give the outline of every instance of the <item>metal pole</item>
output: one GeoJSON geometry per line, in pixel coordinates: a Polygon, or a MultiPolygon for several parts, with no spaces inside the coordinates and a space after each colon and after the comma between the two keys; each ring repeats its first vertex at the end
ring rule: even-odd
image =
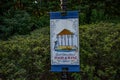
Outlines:
{"type": "Polygon", "coordinates": [[[64,68],[61,74],[61,80],[69,80],[68,77],[68,69],[65,68],[65,70],[64,68]]]}
{"type": "Polygon", "coordinates": [[[67,9],[67,0],[60,0],[61,2],[60,7],[61,5],[61,10],[64,11],[68,10],[67,9]]]}
{"type": "MultiPolygon", "coordinates": [[[[62,12],[63,17],[65,15],[66,15],[67,6],[66,8],[67,4],[67,0],[60,0],[61,4],[60,5],[62,12]]],[[[68,80],[68,69],[67,68],[63,68],[61,75],[61,80],[68,80]]]]}
{"type": "Polygon", "coordinates": [[[65,14],[66,16],[67,4],[67,0],[60,0],[61,4],[60,5],[62,12],[63,17],[65,14]]]}

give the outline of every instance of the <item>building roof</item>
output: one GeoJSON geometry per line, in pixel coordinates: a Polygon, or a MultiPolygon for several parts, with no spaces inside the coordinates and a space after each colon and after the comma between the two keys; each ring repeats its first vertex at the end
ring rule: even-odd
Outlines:
{"type": "Polygon", "coordinates": [[[73,35],[73,31],[72,33],[71,31],[67,29],[64,29],[59,33],[56,35],[73,35]]]}

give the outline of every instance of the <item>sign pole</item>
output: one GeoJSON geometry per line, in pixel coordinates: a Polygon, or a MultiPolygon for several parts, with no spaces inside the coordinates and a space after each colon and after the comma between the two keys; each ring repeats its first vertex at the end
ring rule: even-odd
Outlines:
{"type": "Polygon", "coordinates": [[[63,16],[66,15],[67,7],[67,0],[60,0],[61,4],[60,5],[62,11],[61,15],[62,14],[63,16]]]}
{"type": "MultiPolygon", "coordinates": [[[[61,5],[62,14],[63,16],[66,15],[67,6],[66,8],[67,4],[67,0],[60,0],[61,2],[60,7],[61,5]]],[[[61,76],[61,80],[68,80],[68,70],[69,69],[65,68],[63,70],[62,68],[61,76]]]]}
{"type": "Polygon", "coordinates": [[[65,69],[63,70],[62,71],[61,76],[61,80],[68,80],[68,71],[69,70],[65,69]]]}
{"type": "Polygon", "coordinates": [[[67,0],[60,0],[61,2],[60,7],[61,5],[61,10],[64,11],[68,10],[67,9],[66,5],[67,7],[67,0]]]}

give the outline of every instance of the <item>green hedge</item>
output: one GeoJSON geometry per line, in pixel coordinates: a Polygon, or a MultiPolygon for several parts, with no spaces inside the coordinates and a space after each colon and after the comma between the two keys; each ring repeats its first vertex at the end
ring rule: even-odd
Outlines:
{"type": "MultiPolygon", "coordinates": [[[[59,76],[60,73],[52,73],[48,70],[50,70],[50,43],[49,28],[47,27],[45,28],[39,29],[32,32],[31,34],[27,35],[19,35],[9,38],[9,40],[5,41],[0,41],[0,78],[3,80],[51,80],[58,80],[59,76]]],[[[84,25],[80,26],[79,30],[80,40],[80,60],[81,72],[77,73],[72,73],[72,76],[77,80],[119,80],[120,67],[120,61],[119,63],[120,57],[120,35],[120,24],[108,23],[104,23],[102,22],[98,24],[84,25]]]]}
{"type": "Polygon", "coordinates": [[[102,23],[89,25],[81,26],[80,29],[80,52],[81,68],[81,72],[77,74],[75,72],[73,75],[75,78],[75,80],[119,80],[120,64],[119,59],[120,61],[120,35],[120,24],[108,23],[104,23],[100,22],[102,23]]]}

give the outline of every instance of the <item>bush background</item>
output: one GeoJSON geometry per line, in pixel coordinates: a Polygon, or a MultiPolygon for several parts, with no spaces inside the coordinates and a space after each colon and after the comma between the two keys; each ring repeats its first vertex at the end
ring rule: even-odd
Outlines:
{"type": "MultiPolygon", "coordinates": [[[[3,79],[8,80],[43,80],[44,77],[44,80],[58,80],[57,75],[58,74],[52,73],[50,71],[50,41],[49,36],[50,38],[49,31],[49,27],[45,27],[34,31],[32,32],[28,35],[17,35],[10,38],[6,41],[0,41],[0,72],[2,75],[3,79]]],[[[118,80],[120,77],[119,78],[120,67],[119,69],[120,63],[119,64],[120,56],[120,45],[120,36],[119,38],[120,32],[120,24],[108,23],[104,23],[102,22],[98,24],[93,24],[80,26],[79,30],[80,40],[80,60],[81,72],[77,73],[72,73],[71,76],[72,76],[76,79],[74,80],[83,80],[81,79],[88,80],[118,80]]]]}
{"type": "MultiPolygon", "coordinates": [[[[60,1],[54,0],[36,0],[37,2],[36,4],[34,0],[1,0],[0,3],[0,58],[0,79],[5,80],[56,80],[60,80],[60,73],[54,73],[49,71],[50,69],[50,41],[49,20],[49,16],[48,12],[53,11],[60,11],[60,1]]],[[[80,46],[80,65],[81,71],[78,73],[69,73],[70,77],[70,80],[119,80],[120,78],[119,73],[120,75],[120,19],[120,9],[119,5],[120,1],[118,0],[69,0],[67,4],[68,4],[67,8],[69,9],[67,10],[80,10],[79,16],[80,28],[79,26],[80,46]]]]}

